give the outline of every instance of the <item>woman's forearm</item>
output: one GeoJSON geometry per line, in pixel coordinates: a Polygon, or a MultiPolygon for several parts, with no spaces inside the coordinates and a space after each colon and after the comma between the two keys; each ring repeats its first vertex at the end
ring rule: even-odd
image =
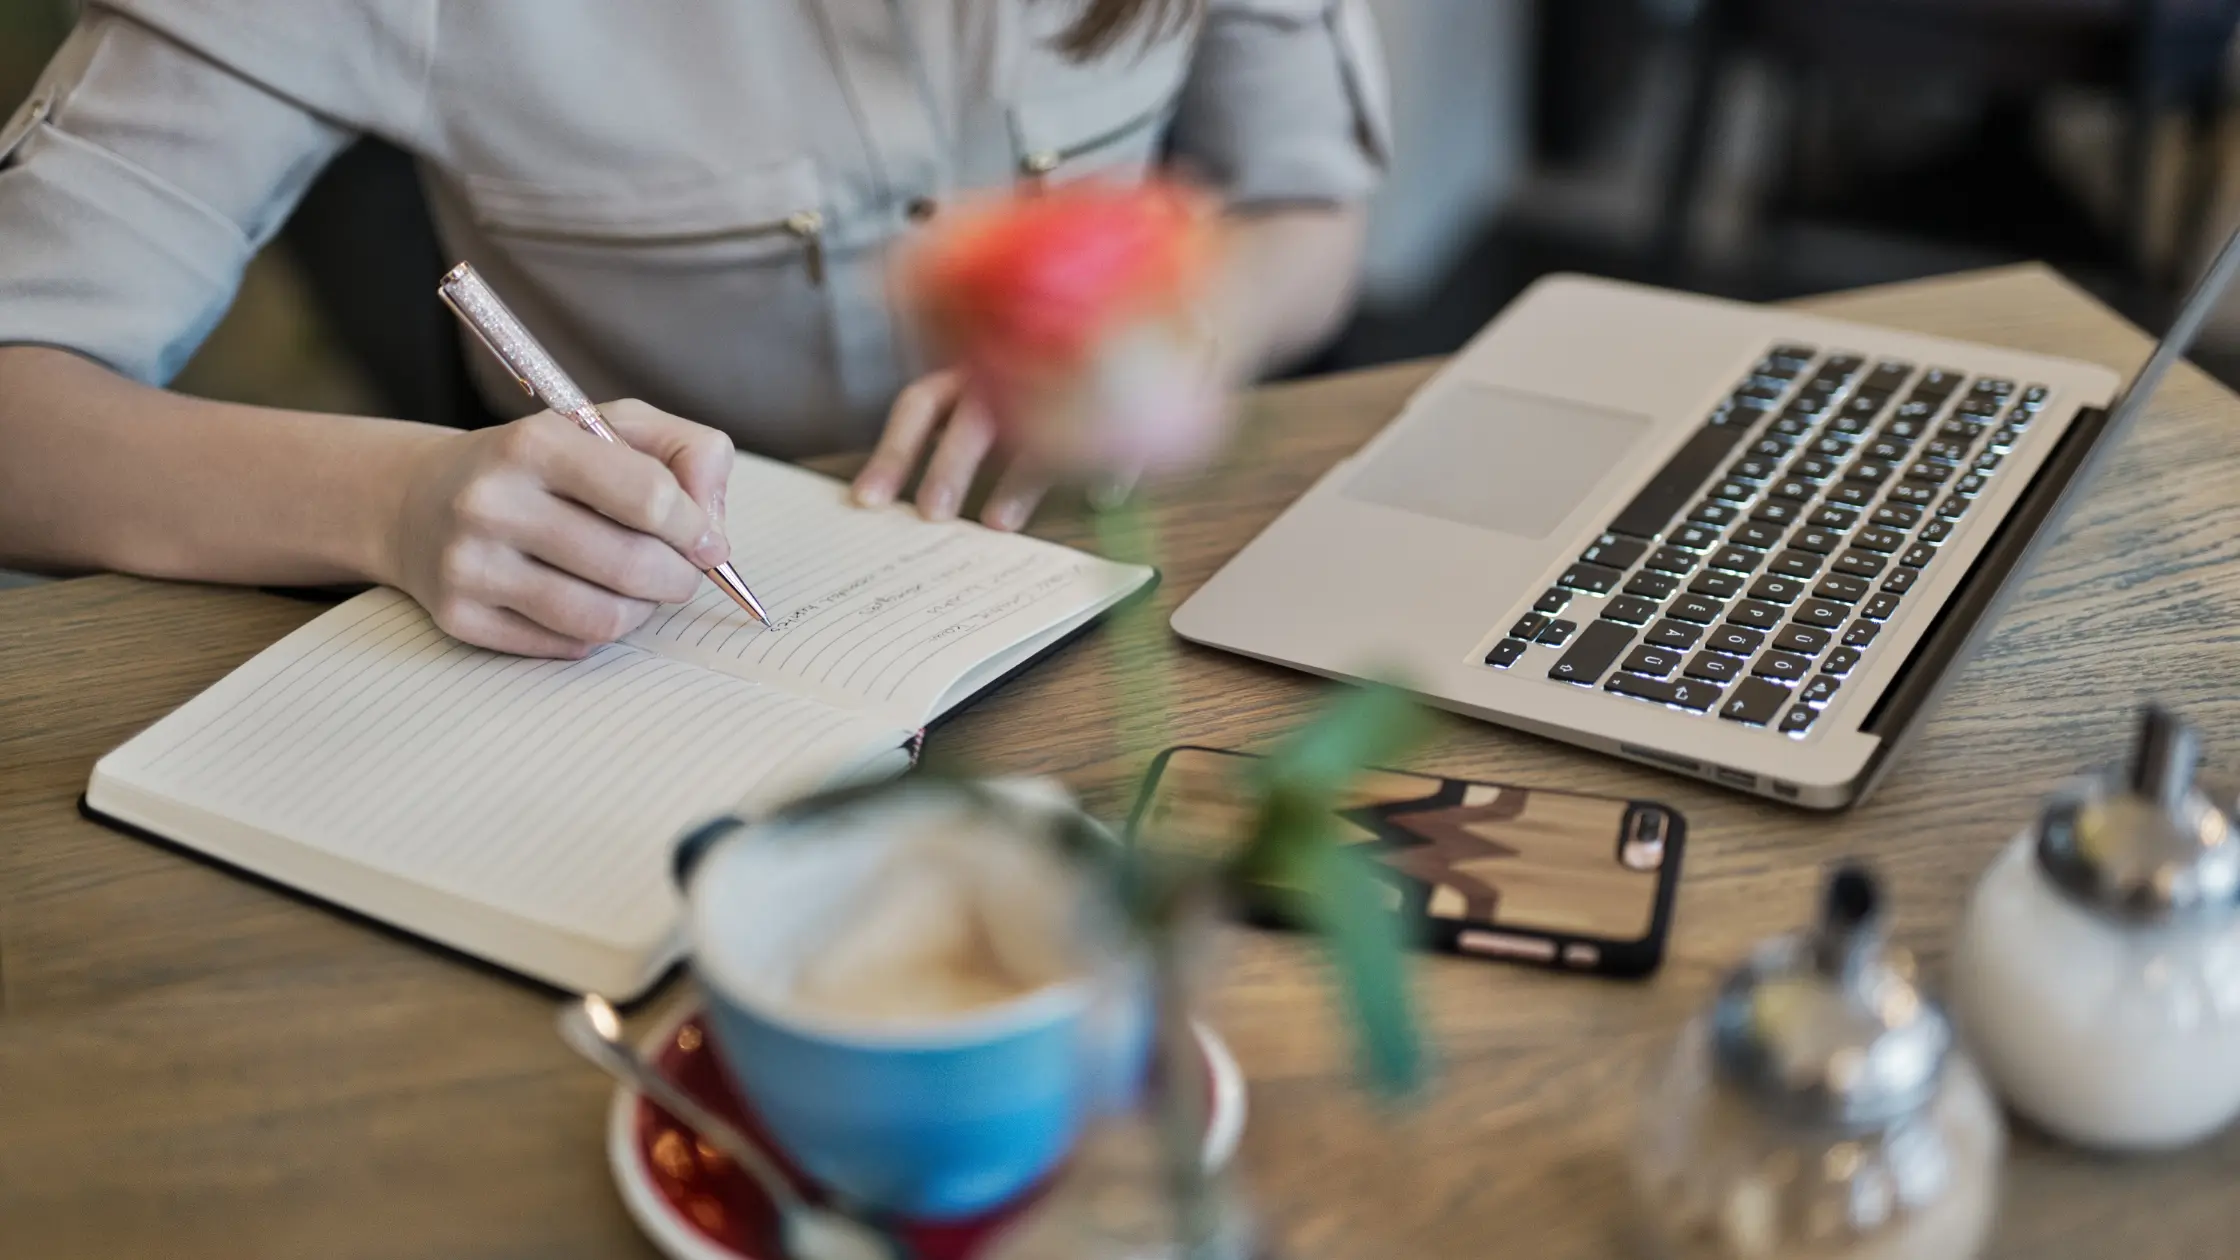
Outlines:
{"type": "Polygon", "coordinates": [[[291,412],[190,398],[137,384],[73,354],[39,347],[0,347],[0,565],[49,572],[113,570],[150,576],[247,584],[302,585],[388,580],[388,539],[411,460],[446,431],[397,421],[291,412]]]}
{"type": "Polygon", "coordinates": [[[1364,238],[1365,212],[1358,207],[1295,209],[1237,214],[1230,219],[1229,253],[1213,300],[1212,319],[1236,374],[1249,379],[1279,370],[1318,349],[1339,330],[1351,309],[1364,238]]]}

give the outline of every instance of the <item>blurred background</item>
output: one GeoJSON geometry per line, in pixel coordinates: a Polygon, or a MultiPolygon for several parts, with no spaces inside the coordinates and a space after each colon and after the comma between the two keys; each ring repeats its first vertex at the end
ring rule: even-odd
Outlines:
{"type": "MultiPolygon", "coordinates": [[[[1376,208],[1364,303],[1352,329],[1307,371],[1360,366],[1453,350],[1537,275],[1578,270],[1750,299],[1767,299],[2041,258],[2143,325],[2158,329],[2220,232],[2240,214],[2240,166],[2230,112],[2240,0],[1374,0],[1388,47],[1397,106],[1398,165],[1376,208]]],[[[431,339],[450,336],[425,294],[439,265],[402,155],[364,144],[336,164],[248,277],[236,308],[180,382],[182,390],[246,401],[457,421],[456,381],[429,378],[431,339]],[[403,328],[326,295],[388,291],[428,313],[424,324],[403,328]]],[[[71,20],[71,0],[0,0],[0,100],[12,111],[71,20]]],[[[2240,380],[2240,302],[2230,303],[2197,360],[2229,381],[2240,380]]]]}

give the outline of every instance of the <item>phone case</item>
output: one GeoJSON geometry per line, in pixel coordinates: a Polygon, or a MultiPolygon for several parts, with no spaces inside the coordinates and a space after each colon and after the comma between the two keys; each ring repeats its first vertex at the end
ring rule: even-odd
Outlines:
{"type": "MultiPolygon", "coordinates": [[[[1338,812],[1348,841],[1362,845],[1391,883],[1393,909],[1418,923],[1426,946],[1458,953],[1620,976],[1647,976],[1662,962],[1685,837],[1685,819],[1665,804],[1376,769],[1357,777],[1338,812]]],[[[1155,760],[1128,826],[1134,842],[1216,850],[1239,841],[1250,821],[1242,779],[1257,757],[1187,745],[1166,750],[1155,760]]],[[[1259,888],[1247,910],[1255,921],[1286,926],[1295,918],[1285,907],[1294,890],[1270,885],[1259,888]]]]}

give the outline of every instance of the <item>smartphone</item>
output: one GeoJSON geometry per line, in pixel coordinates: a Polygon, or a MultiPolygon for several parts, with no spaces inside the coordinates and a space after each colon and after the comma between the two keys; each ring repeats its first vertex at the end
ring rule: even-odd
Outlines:
{"type": "MultiPolygon", "coordinates": [[[[1392,908],[1409,920],[1428,949],[1611,976],[1645,977],[1660,965],[1668,935],[1686,830],[1682,814],[1661,803],[1374,769],[1356,777],[1337,812],[1345,842],[1359,844],[1389,885],[1392,908]]],[[[1192,745],[1168,749],[1155,760],[1129,820],[1130,841],[1214,853],[1241,840],[1252,820],[1246,787],[1255,756],[1192,745]]],[[[1295,925],[1295,890],[1267,884],[1247,890],[1246,914],[1255,922],[1273,926],[1295,925]]]]}

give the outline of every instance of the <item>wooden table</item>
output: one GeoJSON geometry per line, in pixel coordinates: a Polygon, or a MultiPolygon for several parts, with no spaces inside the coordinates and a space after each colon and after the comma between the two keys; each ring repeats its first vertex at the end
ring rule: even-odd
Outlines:
{"type": "MultiPolygon", "coordinates": [[[[10,1257],[558,1257],[650,1255],[611,1191],[600,1149],[607,1084],[563,1050],[550,1031],[551,996],[79,818],[73,804],[96,757],[313,614],[315,606],[275,596],[100,577],[0,595],[0,1253],[10,1257]]],[[[2240,400],[2189,367],[2177,375],[1876,800],[1844,817],[1807,816],[1483,726],[1447,723],[1425,766],[1483,778],[1652,795],[1678,803],[1694,821],[1670,963],[1641,986],[1442,958],[1424,961],[1419,979],[1444,1065],[1437,1095],[1413,1115],[1380,1116],[1350,1089],[1346,1042],[1332,1019],[1313,957],[1297,941],[1251,934],[1235,950],[1218,1014],[1252,1081],[1245,1166],[1289,1256],[1602,1258],[1620,1252],[1627,1221],[1620,1150],[1640,1073],[1748,944],[1807,916],[1824,863],[1852,854],[1874,860],[1893,886],[1897,932],[1937,978],[1971,880],[2059,777],[2121,752],[2134,704],[2165,697],[2201,725],[2214,760],[2240,759],[2240,523],[2240,400]]],[[[2010,1258],[2240,1256],[2240,1131],[2179,1158],[2110,1163],[2018,1136],[1995,1254],[2010,1258]]],[[[1192,589],[1325,468],[1376,429],[1427,368],[1406,366],[1268,391],[1234,464],[1167,496],[1168,603],[1192,589]]],[[[1118,809],[1143,751],[1118,749],[1106,686],[1109,645],[1090,640],[1003,690],[943,734],[941,752],[1004,771],[1059,773],[1101,808],[1118,809]]],[[[1818,299],[1805,305],[1831,314],[2135,367],[2149,340],[2046,270],[2021,268],[1818,299]]],[[[1222,746],[1263,746],[1306,713],[1318,689],[1283,670],[1186,648],[1177,735],[1222,746]]],[[[1047,532],[1079,541],[1080,522],[1059,518],[1047,532]]]]}

